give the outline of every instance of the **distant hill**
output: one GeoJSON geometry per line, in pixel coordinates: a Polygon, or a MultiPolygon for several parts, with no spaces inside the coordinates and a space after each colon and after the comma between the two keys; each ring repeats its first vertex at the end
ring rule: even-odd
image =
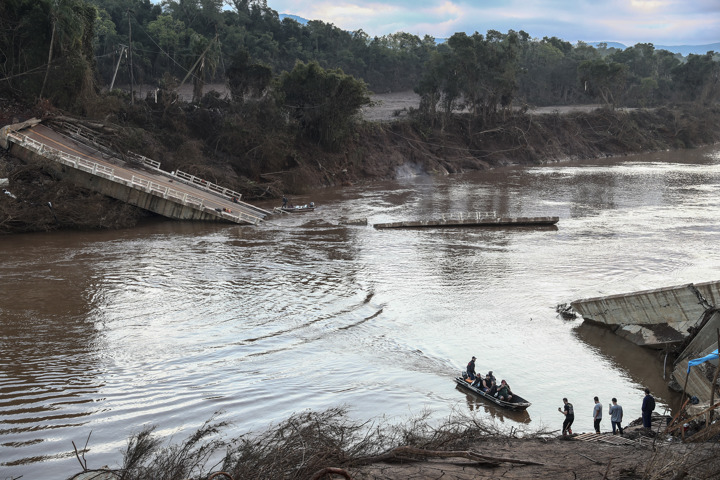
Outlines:
{"type": "MultiPolygon", "coordinates": [[[[674,46],[660,45],[654,45],[655,50],[665,50],[685,56],[689,54],[696,54],[701,55],[706,53],[709,51],[714,51],[720,53],[720,43],[711,43],[713,44],[697,45],[678,45],[674,46]]],[[[615,42],[587,42],[587,44],[596,47],[601,43],[606,43],[608,48],[617,48],[623,50],[628,48],[626,45],[615,42]]]]}
{"type": "Polygon", "coordinates": [[[279,18],[281,22],[284,18],[289,18],[293,20],[294,20],[303,25],[307,24],[309,20],[306,19],[295,15],[285,14],[279,14],[279,18]]]}
{"type": "MultiPolygon", "coordinates": [[[[665,50],[685,56],[692,53],[700,55],[712,51],[720,54],[720,42],[716,43],[701,45],[678,45],[674,46],[654,45],[656,50],[665,50]]],[[[619,42],[585,42],[589,45],[596,47],[602,43],[606,44],[608,48],[616,48],[622,50],[624,50],[629,47],[619,42]]],[[[279,14],[279,18],[281,21],[285,18],[289,18],[294,20],[303,25],[307,24],[309,20],[295,15],[287,14],[279,14]]],[[[435,38],[436,44],[444,43],[448,38],[435,38]]]]}
{"type": "Polygon", "coordinates": [[[674,53],[679,53],[685,56],[691,53],[696,54],[704,54],[709,51],[713,51],[720,54],[720,42],[716,43],[703,45],[690,45],[668,46],[655,45],[656,50],[662,49],[667,50],[674,53]]]}

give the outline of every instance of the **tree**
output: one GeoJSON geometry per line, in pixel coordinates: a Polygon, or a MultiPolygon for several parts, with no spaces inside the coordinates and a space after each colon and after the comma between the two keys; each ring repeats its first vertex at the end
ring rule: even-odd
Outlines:
{"type": "Polygon", "coordinates": [[[272,80],[272,70],[268,67],[264,65],[251,62],[248,52],[244,49],[240,49],[232,56],[230,65],[226,72],[228,85],[235,101],[242,103],[247,95],[258,97],[262,96],[269,86],[272,80]]]}
{"type": "Polygon", "coordinates": [[[202,98],[206,75],[213,76],[217,67],[219,56],[219,47],[215,37],[212,41],[207,39],[198,34],[191,35],[191,50],[195,56],[197,54],[197,59],[187,74],[193,76],[193,103],[199,102],[202,98]]]}
{"type": "Polygon", "coordinates": [[[371,104],[366,83],[345,74],[340,69],[332,70],[325,70],[317,62],[303,63],[299,61],[291,72],[284,72],[279,79],[279,90],[284,95],[285,107],[299,124],[304,137],[327,148],[336,148],[346,138],[354,121],[362,106],[371,104]]]}
{"type": "Polygon", "coordinates": [[[186,31],[185,25],[182,21],[173,19],[171,13],[158,16],[156,20],[152,21],[147,24],[147,31],[153,38],[157,44],[162,50],[164,54],[159,56],[162,58],[167,55],[166,63],[171,70],[171,65],[170,60],[177,62],[176,54],[181,40],[186,31]]]}
{"type": "Polygon", "coordinates": [[[616,104],[616,95],[623,90],[627,71],[627,66],[611,61],[609,62],[602,59],[588,60],[581,63],[578,70],[580,81],[586,85],[586,88],[590,94],[599,95],[607,106],[614,108],[616,104]]]}
{"type": "Polygon", "coordinates": [[[720,63],[713,60],[714,52],[710,51],[704,55],[698,55],[690,54],[687,59],[687,63],[677,66],[672,73],[674,82],[681,100],[707,105],[716,102],[720,97],[720,63]]]}
{"type": "Polygon", "coordinates": [[[39,98],[43,98],[49,74],[51,69],[54,50],[56,47],[60,50],[60,54],[79,45],[84,32],[84,28],[93,28],[85,23],[82,18],[85,6],[82,1],[74,0],[51,0],[49,4],[49,9],[51,32],[51,37],[49,43],[47,65],[43,82],[40,89],[39,98]],[[55,42],[57,36],[58,41],[57,46],[55,42]]]}

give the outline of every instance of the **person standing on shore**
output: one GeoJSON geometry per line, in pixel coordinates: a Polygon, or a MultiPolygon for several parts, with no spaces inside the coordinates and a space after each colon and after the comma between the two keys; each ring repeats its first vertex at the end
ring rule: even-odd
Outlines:
{"type": "Polygon", "coordinates": [[[571,427],[574,421],[574,412],[573,405],[569,402],[567,398],[562,398],[564,405],[563,410],[559,406],[558,411],[566,416],[562,426],[562,435],[564,436],[567,434],[572,435],[571,427]]]}
{"type": "Polygon", "coordinates": [[[655,409],[655,402],[654,397],[650,394],[650,390],[646,386],[645,391],[645,397],[644,397],[641,409],[642,413],[643,427],[646,429],[650,429],[652,425],[651,424],[652,411],[655,409]]]}
{"type": "Polygon", "coordinates": [[[593,410],[594,428],[596,433],[600,433],[600,425],[602,418],[602,405],[599,401],[598,397],[595,395],[594,400],[595,404],[593,410]]]}
{"type": "Polygon", "coordinates": [[[609,406],[609,413],[612,425],[613,435],[617,434],[616,433],[616,429],[618,430],[620,435],[623,435],[623,429],[621,425],[622,420],[623,416],[623,411],[621,406],[617,404],[617,399],[612,397],[612,405],[609,406]]]}

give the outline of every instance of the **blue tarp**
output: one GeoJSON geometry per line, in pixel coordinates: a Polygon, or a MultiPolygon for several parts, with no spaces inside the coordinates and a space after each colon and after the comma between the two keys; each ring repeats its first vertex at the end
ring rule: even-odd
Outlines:
{"type": "Polygon", "coordinates": [[[707,361],[711,360],[715,360],[719,358],[718,349],[715,350],[715,351],[704,357],[699,358],[695,359],[689,360],[687,373],[691,372],[690,371],[690,367],[696,365],[698,365],[707,361]]]}

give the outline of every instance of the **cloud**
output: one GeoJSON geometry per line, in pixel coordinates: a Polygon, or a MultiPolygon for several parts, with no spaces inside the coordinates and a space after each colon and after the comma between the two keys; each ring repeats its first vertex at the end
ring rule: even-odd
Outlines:
{"type": "Polygon", "coordinates": [[[555,36],[568,41],[615,41],[630,45],[638,43],[652,43],[665,45],[690,44],[704,44],[720,42],[720,0],[624,0],[592,1],[546,0],[542,1],[524,0],[389,0],[384,2],[360,0],[321,1],[313,2],[294,0],[268,0],[268,6],[278,12],[296,15],[312,20],[320,20],[350,31],[362,29],[371,36],[380,36],[401,31],[421,36],[428,34],[437,38],[444,38],[460,31],[470,34],[476,31],[483,33],[491,29],[503,32],[524,30],[533,37],[555,36]]]}

